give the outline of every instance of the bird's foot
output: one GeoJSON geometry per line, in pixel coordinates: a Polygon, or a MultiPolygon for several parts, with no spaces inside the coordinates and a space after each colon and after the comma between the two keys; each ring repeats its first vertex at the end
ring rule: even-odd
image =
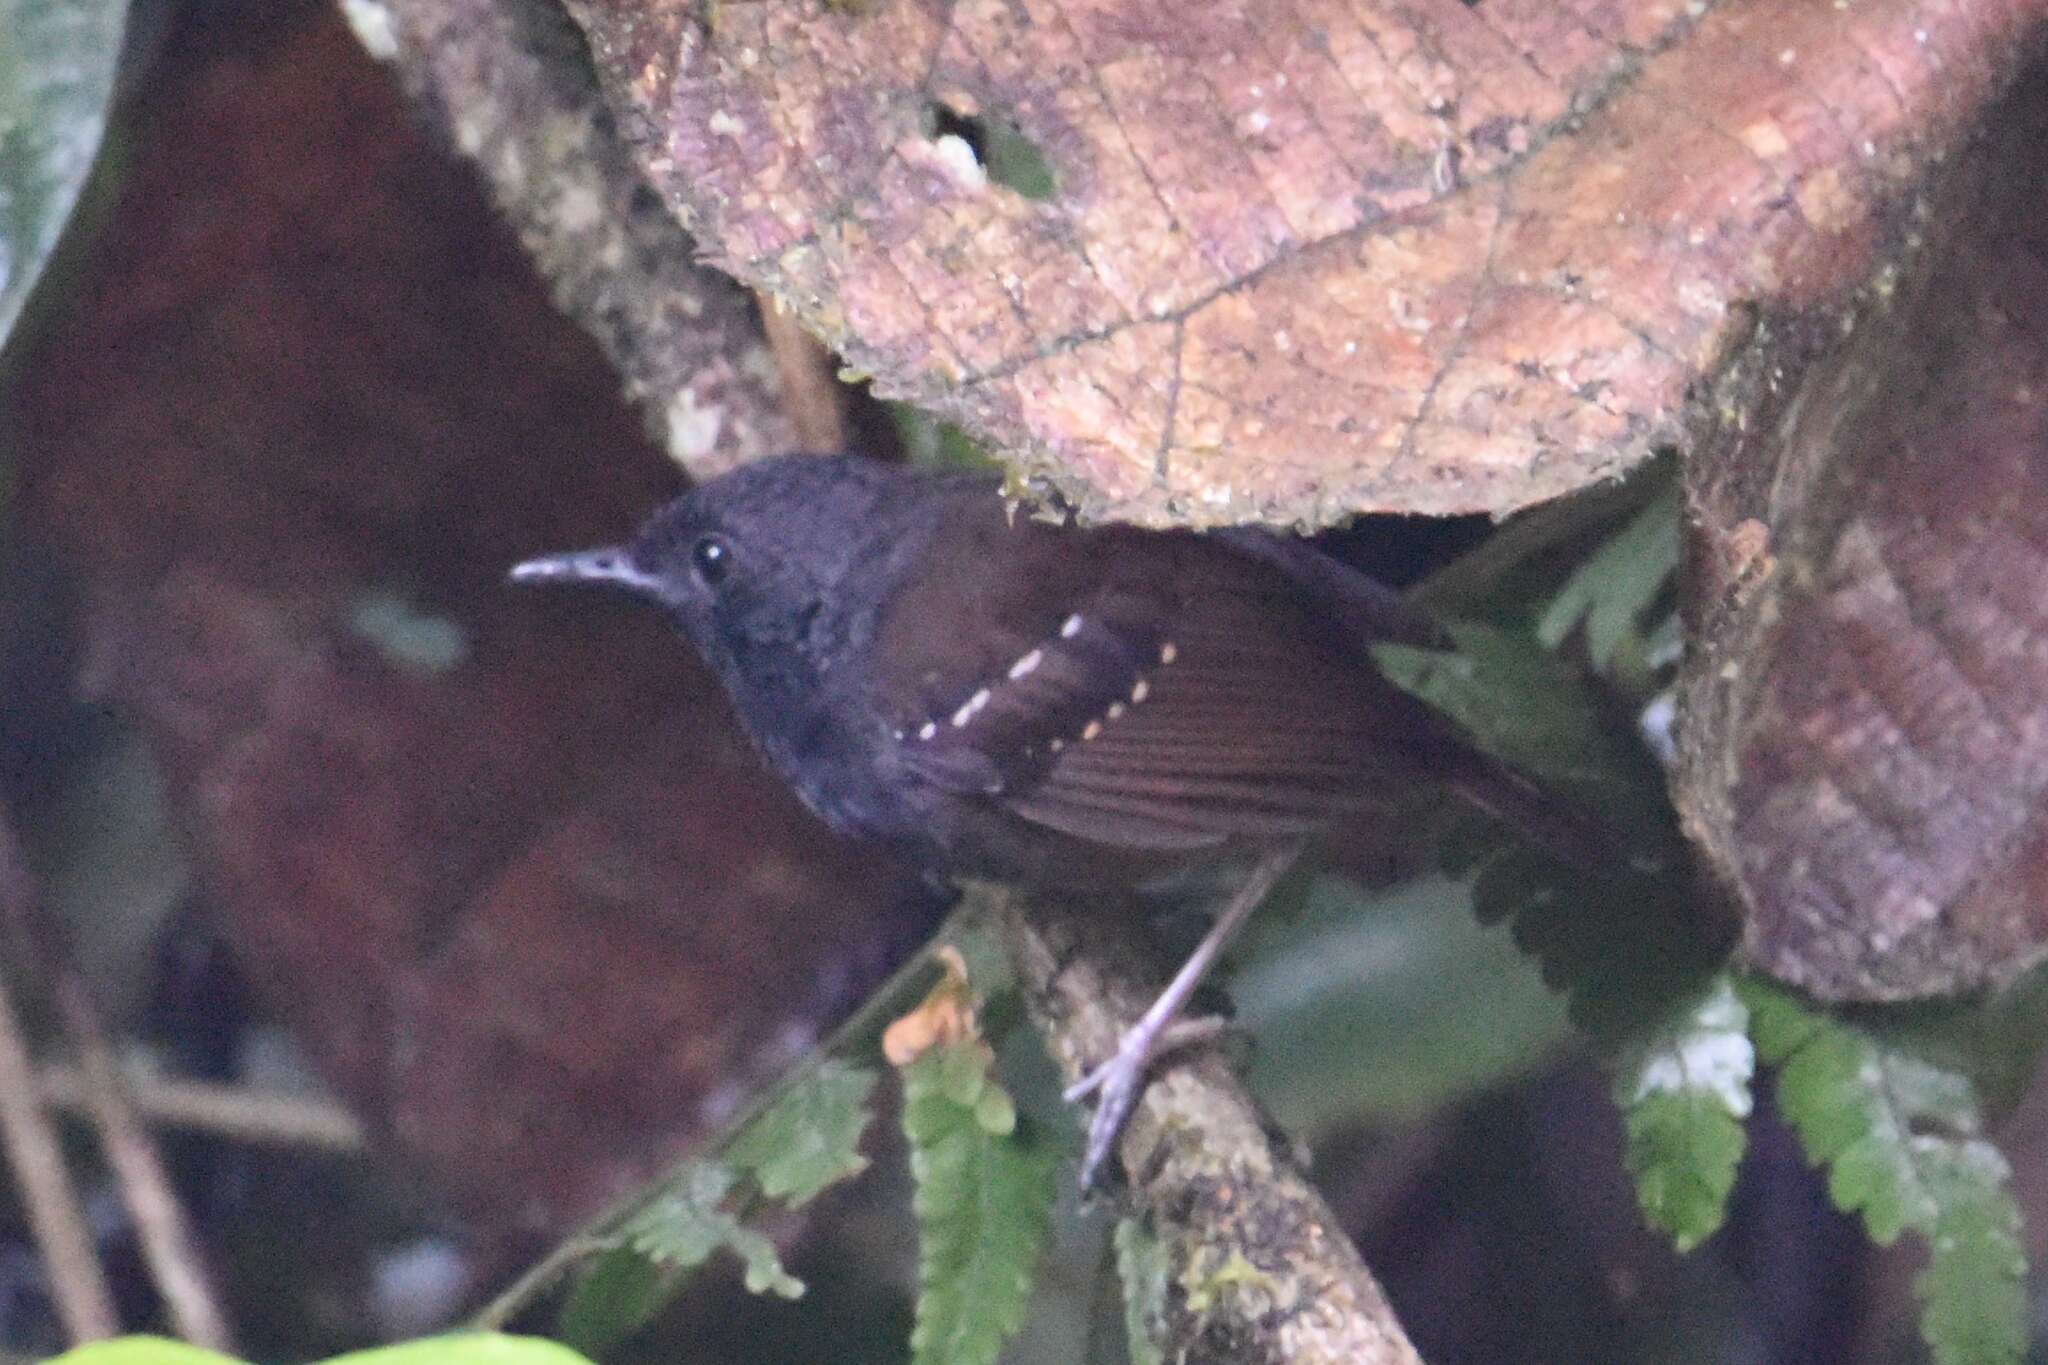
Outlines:
{"type": "Polygon", "coordinates": [[[1125,1032],[1114,1055],[1064,1091],[1067,1102],[1077,1102],[1098,1093],[1097,1105],[1089,1123],[1079,1183],[1084,1194],[1095,1189],[1117,1141],[1144,1089],[1149,1069],[1157,1061],[1178,1050],[1213,1039],[1227,1028],[1226,1020],[1212,1017],[1188,1020],[1176,1020],[1156,1028],[1143,1021],[1125,1032]]]}

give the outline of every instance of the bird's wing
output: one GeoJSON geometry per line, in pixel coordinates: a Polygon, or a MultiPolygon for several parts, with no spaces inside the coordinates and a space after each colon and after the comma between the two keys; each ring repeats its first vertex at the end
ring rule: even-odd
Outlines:
{"type": "MultiPolygon", "coordinates": [[[[1234,551],[1188,539],[1182,571],[1144,583],[1105,577],[1066,601],[1065,614],[1040,613],[1038,634],[1007,636],[1003,652],[938,694],[940,704],[901,731],[899,757],[914,773],[955,793],[979,795],[1034,823],[1106,845],[1150,849],[1197,848],[1239,839],[1306,833],[1373,795],[1377,783],[1407,777],[1402,736],[1385,730],[1433,722],[1421,706],[1383,680],[1363,649],[1346,640],[1286,576],[1211,559],[1234,551]],[[1171,582],[1174,596],[1162,597],[1157,581],[1171,582]]],[[[1004,619],[1033,619],[1010,602],[1004,619]]]]}

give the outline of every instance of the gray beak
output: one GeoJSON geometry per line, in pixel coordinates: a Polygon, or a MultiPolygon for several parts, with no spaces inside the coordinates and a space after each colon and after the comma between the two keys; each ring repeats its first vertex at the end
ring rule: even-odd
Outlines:
{"type": "Polygon", "coordinates": [[[664,596],[662,579],[638,568],[620,546],[536,557],[517,564],[508,573],[509,581],[522,584],[589,583],[616,585],[642,595],[659,599],[664,596]]]}

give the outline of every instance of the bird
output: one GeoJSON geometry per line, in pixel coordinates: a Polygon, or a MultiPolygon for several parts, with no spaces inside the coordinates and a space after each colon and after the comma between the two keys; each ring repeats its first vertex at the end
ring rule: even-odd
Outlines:
{"type": "Polygon", "coordinates": [[[1081,893],[1152,886],[1210,867],[1239,877],[1208,933],[1116,1050],[1066,1092],[1072,1102],[1099,1094],[1082,1161],[1082,1188],[1096,1184],[1155,1063],[1189,1027],[1180,1015],[1232,934],[1316,837],[1344,818],[1426,784],[1439,785],[1574,862],[1599,861],[1603,837],[1538,781],[1487,754],[1461,728],[1385,676],[1372,653],[1382,643],[1443,648],[1444,629],[1388,588],[1288,534],[1249,526],[1206,532],[1063,524],[1017,513],[990,474],[923,470],[851,453],[763,458],[700,484],[660,508],[623,544],[527,559],[509,570],[515,583],[600,585],[656,605],[718,675],[754,747],[826,824],[844,835],[885,842],[939,873],[992,877],[1036,890],[1081,893]]]}

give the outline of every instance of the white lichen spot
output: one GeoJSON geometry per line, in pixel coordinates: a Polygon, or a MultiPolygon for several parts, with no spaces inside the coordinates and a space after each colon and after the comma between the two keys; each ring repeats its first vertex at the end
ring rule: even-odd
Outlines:
{"type": "Polygon", "coordinates": [[[1645,744],[1660,763],[1668,768],[1675,763],[1677,755],[1675,728],[1676,720],[1676,701],[1674,692],[1668,689],[1650,700],[1639,713],[1637,726],[1645,744]]]}
{"type": "Polygon", "coordinates": [[[591,230],[603,221],[606,208],[602,199],[590,186],[582,184],[565,185],[556,200],[554,217],[558,226],[568,232],[581,233],[591,230]]]}
{"type": "Polygon", "coordinates": [[[375,0],[343,0],[342,7],[345,19],[360,44],[371,57],[381,62],[393,61],[400,52],[394,17],[388,6],[375,0]]]}
{"type": "Polygon", "coordinates": [[[744,123],[729,111],[724,109],[720,109],[713,112],[707,120],[707,129],[715,135],[736,140],[744,130],[744,123]]]}
{"type": "Polygon", "coordinates": [[[989,702],[990,694],[986,687],[977,691],[952,714],[951,723],[954,728],[962,728],[989,702]]]}
{"type": "Polygon", "coordinates": [[[1718,317],[1726,311],[1727,305],[1725,295],[1712,283],[1704,279],[1692,279],[1681,284],[1677,292],[1678,302],[1694,317],[1718,317]]]}
{"type": "Polygon", "coordinates": [[[985,190],[988,184],[987,172],[966,140],[954,134],[943,134],[931,140],[931,149],[934,160],[958,186],[973,193],[985,190]]]}
{"type": "Polygon", "coordinates": [[[1421,335],[1430,331],[1433,325],[1432,320],[1426,309],[1419,306],[1415,298],[1405,291],[1393,290],[1387,294],[1387,310],[1398,326],[1412,334],[1421,335]]]}
{"type": "Polygon", "coordinates": [[[1257,135],[1265,133],[1270,127],[1272,122],[1270,115],[1264,109],[1256,109],[1247,114],[1243,121],[1244,128],[1250,135],[1257,135]]]}
{"type": "Polygon", "coordinates": [[[693,462],[711,454],[716,448],[724,419],[724,409],[716,405],[700,405],[693,390],[685,386],[671,401],[665,413],[670,457],[687,468],[693,462]]]}
{"type": "Polygon", "coordinates": [[[524,152],[518,143],[509,140],[501,144],[496,162],[496,178],[501,184],[523,184],[527,178],[524,152]]]}
{"type": "Polygon", "coordinates": [[[1734,1117],[1746,1118],[1751,1108],[1750,1084],[1755,1068],[1755,1051],[1747,1035],[1748,1011],[1725,978],[1685,1019],[1676,1031],[1661,1034],[1644,1047],[1630,1094],[1630,1106],[1661,1093],[1709,1093],[1734,1117]]]}

